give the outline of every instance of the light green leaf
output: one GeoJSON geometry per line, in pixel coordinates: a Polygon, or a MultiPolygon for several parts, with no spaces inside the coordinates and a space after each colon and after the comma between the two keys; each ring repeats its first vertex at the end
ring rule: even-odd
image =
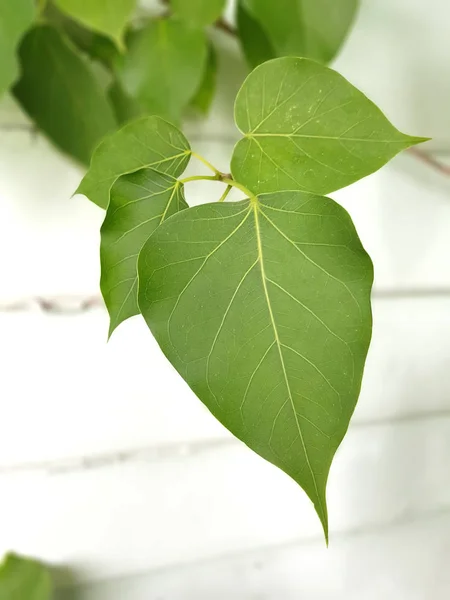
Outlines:
{"type": "Polygon", "coordinates": [[[117,43],[119,47],[123,48],[123,33],[128,20],[132,15],[136,7],[137,0],[54,0],[56,5],[63,11],[71,17],[87,27],[112,38],[117,43]]]}
{"type": "Polygon", "coordinates": [[[253,18],[244,5],[244,0],[240,0],[237,7],[237,22],[239,38],[243,51],[247,60],[251,67],[255,67],[275,57],[276,53],[268,37],[257,20],[253,18]]]}
{"type": "Polygon", "coordinates": [[[208,57],[202,81],[199,88],[191,102],[191,105],[205,115],[208,113],[215,95],[217,80],[217,69],[218,65],[217,54],[212,44],[210,44],[209,47],[208,57]]]}
{"type": "Polygon", "coordinates": [[[193,97],[202,80],[207,56],[207,45],[204,31],[191,28],[183,22],[172,19],[160,19],[150,23],[147,27],[132,36],[129,43],[129,51],[124,58],[119,74],[123,87],[127,93],[141,103],[146,112],[165,117],[177,122],[180,120],[182,111],[193,97]]]}
{"type": "Polygon", "coordinates": [[[6,92],[10,85],[14,83],[19,74],[18,61],[16,55],[16,49],[19,42],[25,32],[31,25],[35,17],[36,10],[34,0],[0,0],[0,96],[6,92]]]}
{"type": "Polygon", "coordinates": [[[188,207],[184,198],[183,185],[175,178],[151,169],[143,169],[138,172],[120,177],[112,187],[110,201],[101,231],[101,289],[110,317],[110,335],[121,322],[132,316],[139,314],[137,302],[137,257],[143,245],[156,228],[168,217],[188,207]]]}
{"type": "Polygon", "coordinates": [[[332,459],[346,431],[358,397],[365,359],[371,336],[370,294],[373,277],[371,261],[361,245],[349,216],[344,209],[330,199],[295,191],[275,193],[236,203],[203,205],[177,213],[158,228],[143,247],[138,262],[139,284],[139,308],[168,359],[215,416],[235,435],[260,455],[286,472],[301,485],[313,502],[327,535],[328,527],[325,488],[332,459]]]}
{"type": "Polygon", "coordinates": [[[14,554],[8,554],[0,566],[0,600],[50,600],[52,593],[52,585],[50,575],[47,569],[41,564],[34,560],[22,558],[14,554]]]}
{"type": "Polygon", "coordinates": [[[222,14],[225,8],[226,0],[171,0],[171,6],[174,13],[187,21],[199,26],[205,26],[210,24],[217,20],[222,14]]]}
{"type": "Polygon", "coordinates": [[[307,59],[287,57],[270,61],[256,68],[245,81],[236,99],[235,118],[237,126],[245,136],[235,147],[231,167],[234,178],[255,193],[295,189],[325,194],[348,185],[376,171],[402,150],[426,140],[402,134],[393,127],[383,114],[369,99],[335,71],[307,59]]]}
{"type": "Polygon", "coordinates": [[[158,117],[150,116],[130,123],[108,137],[98,146],[93,155],[90,168],[76,192],[86,196],[97,205],[104,208],[108,207],[110,188],[119,176],[136,171],[142,168],[153,168],[176,178],[183,173],[189,161],[191,153],[189,144],[184,136],[177,128],[158,117]]]}
{"type": "Polygon", "coordinates": [[[95,78],[89,65],[54,27],[44,25],[35,28],[26,35],[20,49],[22,76],[14,89],[14,93],[20,103],[36,124],[59,148],[83,163],[88,163],[94,148],[104,136],[116,127],[114,116],[101,87],[95,78]]]}
{"type": "Polygon", "coordinates": [[[258,21],[270,39],[278,56],[300,56],[310,58],[322,62],[329,62],[336,54],[342,45],[354,20],[359,4],[359,0],[276,0],[243,0],[243,3],[254,19],[258,21]]]}

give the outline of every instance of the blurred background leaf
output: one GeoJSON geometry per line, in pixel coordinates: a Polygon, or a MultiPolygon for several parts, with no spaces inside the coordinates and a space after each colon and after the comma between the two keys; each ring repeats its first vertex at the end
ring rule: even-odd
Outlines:
{"type": "Polygon", "coordinates": [[[208,25],[219,19],[225,8],[226,0],[171,0],[171,7],[174,13],[187,21],[199,26],[203,26],[208,25]]]}
{"type": "Polygon", "coordinates": [[[191,28],[182,21],[171,18],[152,21],[143,29],[130,36],[129,51],[125,57],[119,70],[119,78],[125,92],[137,100],[148,114],[156,114],[176,122],[180,121],[183,109],[188,105],[201,84],[207,57],[207,43],[205,34],[202,30],[191,28]]]}
{"type": "Polygon", "coordinates": [[[40,129],[62,150],[82,163],[88,164],[93,150],[105,134],[116,128],[116,120],[102,88],[89,64],[57,29],[47,25],[33,28],[24,39],[19,51],[22,70],[22,76],[13,91],[18,101],[40,129]]]}
{"type": "Polygon", "coordinates": [[[123,39],[123,35],[127,22],[136,8],[137,0],[54,0],[55,4],[62,10],[79,22],[95,31],[105,34],[115,41],[120,48],[124,49],[123,39]]]}
{"type": "Polygon", "coordinates": [[[7,555],[0,567],[0,600],[50,600],[52,595],[52,585],[50,573],[42,564],[37,561],[31,559],[23,558],[11,553],[7,555]]]}
{"type": "Polygon", "coordinates": [[[19,74],[19,70],[18,61],[16,55],[16,46],[25,32],[31,25],[35,17],[36,10],[34,0],[0,0],[0,97],[8,89],[11,84],[15,82],[19,74]]]}

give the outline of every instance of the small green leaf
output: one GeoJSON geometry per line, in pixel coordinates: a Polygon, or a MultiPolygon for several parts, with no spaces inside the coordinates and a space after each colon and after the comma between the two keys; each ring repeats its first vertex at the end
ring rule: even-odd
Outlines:
{"type": "Polygon", "coordinates": [[[0,566],[0,600],[51,600],[52,592],[52,585],[50,575],[47,569],[37,561],[20,557],[14,554],[8,554],[0,566]]]}
{"type": "Polygon", "coordinates": [[[237,126],[245,136],[235,147],[231,167],[234,178],[255,193],[294,189],[325,194],[348,185],[376,171],[399,152],[426,139],[404,135],[394,128],[379,109],[365,96],[335,71],[307,59],[287,57],[270,61],[256,68],[245,81],[236,99],[235,116],[237,126]]]}
{"type": "Polygon", "coordinates": [[[203,78],[200,87],[191,102],[191,105],[205,115],[208,113],[215,95],[217,80],[217,66],[218,62],[217,58],[217,54],[212,44],[210,44],[209,47],[208,58],[205,67],[203,78]]]}
{"type": "Polygon", "coordinates": [[[226,0],[171,0],[171,6],[174,13],[185,20],[201,27],[211,24],[221,16],[225,8],[226,0]]]}
{"type": "Polygon", "coordinates": [[[130,317],[139,314],[137,302],[137,257],[144,243],[156,228],[168,217],[188,207],[184,198],[183,185],[175,178],[151,169],[143,169],[137,172],[120,177],[112,187],[110,201],[101,231],[101,289],[110,317],[110,335],[119,324],[130,317]]]}
{"type": "Polygon", "coordinates": [[[94,148],[104,136],[116,127],[114,116],[103,91],[87,62],[83,59],[58,31],[52,27],[44,25],[32,29],[25,37],[20,49],[20,56],[23,74],[14,89],[14,93],[20,103],[41,130],[62,150],[83,163],[88,163],[94,148]]]}
{"type": "Polygon", "coordinates": [[[278,56],[302,56],[326,63],[332,60],[341,47],[354,20],[359,4],[359,0],[280,0],[276,2],[268,0],[243,0],[243,4],[250,13],[260,24],[270,39],[278,56]]]}
{"type": "Polygon", "coordinates": [[[246,58],[249,64],[253,68],[275,57],[276,53],[268,37],[257,20],[253,18],[244,5],[244,0],[240,0],[237,7],[237,20],[238,32],[241,45],[246,58]]]}
{"type": "Polygon", "coordinates": [[[349,216],[344,209],[330,199],[294,191],[264,195],[240,202],[202,205],[176,214],[156,229],[142,249],[138,262],[139,284],[139,306],[146,321],[168,359],[215,416],[235,435],[264,458],[281,468],[299,483],[313,501],[327,537],[328,525],[325,490],[329,470],[334,454],[345,434],[359,394],[364,364],[371,336],[370,294],[373,278],[372,265],[359,240],[349,216]]]}
{"type": "Polygon", "coordinates": [[[183,22],[172,19],[160,19],[150,23],[147,27],[130,37],[129,50],[119,71],[119,77],[125,91],[132,97],[139,101],[147,113],[160,115],[176,122],[180,120],[182,112],[195,94],[201,83],[207,57],[207,45],[204,31],[191,28],[183,22]]]}
{"type": "Polygon", "coordinates": [[[119,176],[136,171],[142,168],[153,168],[176,178],[183,173],[189,161],[191,153],[189,144],[184,136],[177,128],[158,117],[152,116],[143,118],[128,124],[105,139],[96,149],[93,155],[90,168],[76,192],[86,196],[97,205],[104,208],[108,207],[110,188],[119,176]]]}
{"type": "Polygon", "coordinates": [[[123,33],[128,20],[132,16],[137,4],[136,0],[54,0],[58,7],[72,18],[78,21],[87,27],[105,35],[113,39],[119,47],[123,48],[123,33]]]}
{"type": "Polygon", "coordinates": [[[0,0],[0,96],[4,94],[12,83],[13,84],[19,75],[19,70],[18,61],[16,55],[16,48],[23,35],[31,25],[35,17],[36,11],[34,0],[0,0]]]}

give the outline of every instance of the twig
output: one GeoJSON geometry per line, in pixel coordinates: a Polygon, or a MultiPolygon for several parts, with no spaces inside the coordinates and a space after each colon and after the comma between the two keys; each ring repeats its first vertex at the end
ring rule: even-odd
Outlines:
{"type": "Polygon", "coordinates": [[[446,176],[450,176],[450,166],[438,160],[431,155],[423,151],[416,148],[410,148],[408,152],[417,158],[417,159],[431,167],[435,170],[446,176]]]}
{"type": "Polygon", "coordinates": [[[222,18],[215,22],[215,27],[234,37],[237,37],[237,31],[235,28],[222,18]]]}

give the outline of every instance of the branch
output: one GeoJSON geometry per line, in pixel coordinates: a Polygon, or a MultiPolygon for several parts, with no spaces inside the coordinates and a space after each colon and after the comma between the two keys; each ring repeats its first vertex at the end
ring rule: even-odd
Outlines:
{"type": "Polygon", "coordinates": [[[450,166],[436,159],[431,155],[421,150],[414,148],[410,148],[409,153],[419,160],[432,168],[437,171],[446,176],[450,176],[450,166]]]}

